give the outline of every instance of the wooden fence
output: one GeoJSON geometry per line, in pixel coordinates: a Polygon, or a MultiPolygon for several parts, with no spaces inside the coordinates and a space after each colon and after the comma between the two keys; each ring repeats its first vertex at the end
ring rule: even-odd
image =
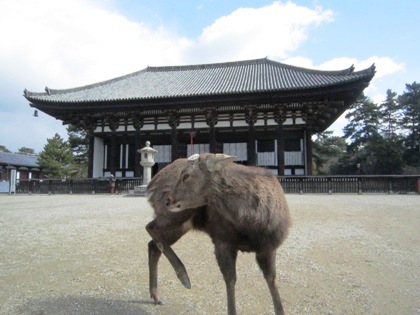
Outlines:
{"type": "MultiPolygon", "coordinates": [[[[110,193],[110,184],[108,178],[101,178],[97,179],[70,179],[66,180],[48,179],[20,180],[16,187],[16,193],[39,194],[87,194],[110,193]]],[[[126,194],[136,186],[140,186],[143,182],[142,178],[117,178],[115,184],[115,191],[119,194],[126,194]]]]}
{"type": "MultiPolygon", "coordinates": [[[[401,194],[414,193],[420,193],[420,175],[406,176],[389,175],[387,176],[283,176],[279,178],[285,192],[288,193],[321,193],[325,194],[334,193],[397,193],[401,194]]],[[[80,179],[58,180],[51,179],[21,180],[17,183],[16,193],[37,194],[75,194],[110,193],[109,181],[105,178],[100,179],[80,179]]],[[[116,193],[121,194],[126,194],[135,187],[142,184],[142,178],[116,178],[116,193]]]]}
{"type": "Polygon", "coordinates": [[[377,176],[371,175],[373,176],[294,176],[292,177],[288,176],[278,177],[286,193],[358,193],[398,193],[402,194],[411,193],[420,193],[420,175],[414,176],[401,176],[395,175],[377,176]]]}

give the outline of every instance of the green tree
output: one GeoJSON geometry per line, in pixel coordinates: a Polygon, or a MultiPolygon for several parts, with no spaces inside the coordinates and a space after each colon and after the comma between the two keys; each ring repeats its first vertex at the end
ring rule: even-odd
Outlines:
{"type": "Polygon", "coordinates": [[[398,141],[396,141],[392,138],[379,138],[370,144],[369,149],[366,153],[364,160],[372,174],[400,174],[403,172],[404,164],[402,152],[401,147],[398,141]]]}
{"type": "Polygon", "coordinates": [[[400,104],[398,102],[397,98],[397,94],[388,88],[386,100],[380,105],[380,116],[382,124],[382,132],[385,138],[390,139],[396,139],[398,136],[397,132],[399,132],[402,113],[400,104]]]}
{"type": "Polygon", "coordinates": [[[47,139],[47,143],[44,147],[42,152],[39,155],[38,162],[40,166],[44,171],[47,176],[51,178],[65,178],[71,176],[74,172],[73,163],[74,161],[71,149],[68,143],[61,138],[59,134],[56,133],[52,138],[47,139]]]}
{"type": "Polygon", "coordinates": [[[330,169],[331,173],[331,174],[338,175],[348,175],[361,174],[361,171],[359,167],[357,167],[361,165],[358,160],[357,156],[351,153],[347,152],[345,152],[338,160],[337,162],[332,165],[330,169]]]}
{"type": "Polygon", "coordinates": [[[34,149],[32,148],[22,147],[20,148],[19,148],[17,153],[19,154],[28,155],[34,155],[36,154],[34,149]]]}
{"type": "Polygon", "coordinates": [[[368,141],[378,136],[379,135],[380,115],[379,107],[366,96],[362,95],[354,104],[350,106],[349,110],[345,117],[349,120],[349,123],[343,128],[344,138],[350,140],[349,150],[357,151],[367,144],[368,141]]]}
{"type": "Polygon", "coordinates": [[[68,137],[68,141],[72,151],[74,158],[75,166],[78,170],[79,176],[84,177],[82,176],[87,175],[88,162],[88,158],[89,140],[87,132],[83,129],[77,127],[73,125],[68,125],[67,129],[68,137]]]}
{"type": "Polygon", "coordinates": [[[404,144],[405,148],[404,157],[405,162],[410,166],[415,167],[420,167],[420,84],[415,82],[412,84],[406,84],[406,90],[399,98],[399,102],[403,112],[402,127],[405,131],[404,144]]]}
{"type": "Polygon", "coordinates": [[[7,149],[4,145],[0,145],[0,152],[11,153],[13,153],[11,151],[7,149]]]}
{"type": "Polygon", "coordinates": [[[336,136],[332,136],[332,131],[327,131],[317,134],[316,139],[313,144],[313,159],[315,166],[315,172],[320,175],[332,174],[331,170],[331,166],[337,163],[338,161],[346,151],[346,143],[344,139],[340,137],[336,136]]]}
{"type": "Polygon", "coordinates": [[[397,135],[398,117],[399,108],[395,100],[396,94],[388,89],[386,101],[378,106],[369,99],[364,96],[350,108],[349,112],[346,116],[350,121],[344,128],[344,137],[350,140],[346,153],[332,169],[339,174],[401,174],[404,166],[401,151],[402,153],[400,142],[397,135]]]}

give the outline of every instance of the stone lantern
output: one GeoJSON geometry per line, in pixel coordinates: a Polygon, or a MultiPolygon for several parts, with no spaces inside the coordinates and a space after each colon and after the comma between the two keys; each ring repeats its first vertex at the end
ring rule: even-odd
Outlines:
{"type": "Polygon", "coordinates": [[[150,147],[150,143],[148,140],[145,147],[137,151],[141,154],[141,159],[140,163],[143,167],[143,185],[141,185],[147,187],[147,185],[151,180],[152,168],[155,164],[154,156],[158,151],[150,147]]]}

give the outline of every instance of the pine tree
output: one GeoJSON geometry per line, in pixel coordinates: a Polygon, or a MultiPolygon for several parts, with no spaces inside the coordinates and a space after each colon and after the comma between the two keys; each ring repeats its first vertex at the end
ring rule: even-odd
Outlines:
{"type": "Polygon", "coordinates": [[[349,112],[345,116],[350,122],[344,127],[343,131],[345,139],[349,139],[351,142],[349,146],[349,150],[357,151],[364,147],[371,140],[376,138],[380,135],[379,130],[380,111],[378,106],[366,96],[363,95],[349,108],[349,112]]]}
{"type": "Polygon", "coordinates": [[[79,170],[79,176],[83,177],[83,174],[87,175],[88,161],[89,138],[86,131],[73,125],[69,125],[67,128],[68,137],[68,141],[74,156],[75,163],[75,167],[79,170]]]}
{"type": "Polygon", "coordinates": [[[9,149],[5,148],[7,147],[3,145],[0,145],[0,152],[11,153],[12,153],[9,149]]]}
{"type": "Polygon", "coordinates": [[[397,134],[400,125],[402,113],[400,104],[398,102],[397,97],[397,93],[393,92],[392,90],[388,89],[386,99],[379,107],[381,112],[380,116],[382,123],[382,131],[385,138],[390,139],[396,139],[398,135],[397,134]]]}
{"type": "Polygon", "coordinates": [[[344,139],[340,137],[336,136],[332,136],[332,131],[325,131],[325,132],[318,134],[316,139],[313,144],[313,159],[315,166],[316,173],[319,175],[324,175],[331,174],[331,166],[337,163],[340,158],[344,153],[346,149],[346,144],[344,139]]]}
{"type": "Polygon", "coordinates": [[[404,154],[404,160],[409,166],[418,167],[420,166],[420,84],[415,82],[412,84],[406,84],[406,91],[398,98],[403,112],[402,124],[401,126],[407,134],[404,140],[405,151],[404,154]]]}
{"type": "Polygon", "coordinates": [[[348,174],[398,174],[402,173],[404,165],[396,130],[397,126],[397,119],[398,107],[395,101],[396,94],[389,90],[387,91],[387,99],[380,107],[366,97],[362,97],[351,107],[349,112],[345,117],[350,120],[343,130],[345,138],[351,140],[346,153],[334,168],[337,173],[348,174]]]}
{"type": "Polygon", "coordinates": [[[71,149],[68,143],[63,140],[57,132],[52,138],[47,139],[47,143],[44,147],[38,158],[38,162],[40,166],[43,170],[46,175],[50,178],[65,178],[69,176],[73,173],[73,166],[72,164],[74,161],[71,149]]]}
{"type": "Polygon", "coordinates": [[[28,155],[36,155],[35,150],[32,148],[23,147],[19,148],[17,153],[19,154],[28,155]]]}

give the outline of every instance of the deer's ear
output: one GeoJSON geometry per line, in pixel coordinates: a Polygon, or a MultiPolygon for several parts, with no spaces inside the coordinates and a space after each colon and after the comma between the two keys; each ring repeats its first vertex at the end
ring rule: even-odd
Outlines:
{"type": "Polygon", "coordinates": [[[217,171],[221,170],[228,165],[233,162],[236,161],[237,156],[231,156],[224,154],[216,154],[209,156],[206,160],[206,164],[209,171],[217,171]]]}

